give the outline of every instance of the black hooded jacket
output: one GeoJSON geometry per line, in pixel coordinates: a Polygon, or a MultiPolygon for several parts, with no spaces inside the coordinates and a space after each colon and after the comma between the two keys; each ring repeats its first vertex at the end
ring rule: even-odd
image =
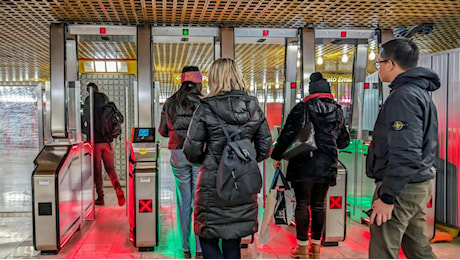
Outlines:
{"type": "Polygon", "coordinates": [[[391,91],[378,116],[374,129],[373,140],[369,149],[366,164],[366,173],[368,177],[373,178],[378,182],[383,181],[377,195],[387,204],[393,204],[395,199],[408,183],[417,183],[432,179],[434,175],[431,168],[435,161],[438,144],[438,130],[437,111],[429,92],[437,90],[441,85],[437,74],[425,68],[418,67],[398,75],[390,85],[391,91]]]}
{"type": "Polygon", "coordinates": [[[194,227],[195,233],[201,237],[210,238],[237,239],[255,233],[258,229],[257,214],[258,216],[257,194],[242,201],[225,201],[218,198],[216,187],[216,175],[220,159],[227,140],[216,116],[217,113],[225,122],[230,135],[240,129],[240,138],[252,140],[257,153],[256,160],[261,161],[268,157],[271,149],[271,136],[266,118],[258,104],[257,98],[240,91],[234,90],[225,94],[202,99],[193,116],[183,148],[184,153],[190,162],[201,164],[200,173],[196,189],[195,202],[195,215],[194,227]],[[211,151],[216,157],[212,156],[211,151]]]}
{"type": "Polygon", "coordinates": [[[314,183],[324,183],[332,186],[336,185],[336,180],[338,161],[338,153],[337,148],[342,149],[348,146],[350,141],[350,136],[344,124],[344,118],[342,108],[332,98],[331,94],[318,93],[307,97],[305,102],[298,103],[290,112],[274,148],[271,157],[275,160],[281,160],[284,152],[287,148],[294,140],[301,128],[303,123],[305,114],[304,110],[306,105],[308,106],[309,116],[309,120],[313,123],[315,131],[315,139],[318,149],[311,154],[308,152],[302,153],[295,157],[290,159],[287,169],[287,180],[294,182],[302,182],[306,181],[314,183]],[[328,94],[331,97],[320,97],[328,94]]]}

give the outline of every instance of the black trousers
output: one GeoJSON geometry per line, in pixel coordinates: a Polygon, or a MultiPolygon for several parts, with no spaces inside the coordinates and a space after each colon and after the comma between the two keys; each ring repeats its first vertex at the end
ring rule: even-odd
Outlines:
{"type": "Polygon", "coordinates": [[[310,223],[310,210],[311,212],[311,239],[320,240],[322,235],[325,219],[325,199],[329,186],[328,184],[304,182],[293,182],[292,185],[293,186],[296,198],[295,218],[296,224],[296,235],[298,240],[305,241],[309,239],[308,234],[310,223]]]}
{"type": "Polygon", "coordinates": [[[208,239],[208,238],[199,237],[202,250],[203,254],[203,258],[208,259],[241,259],[241,252],[240,250],[241,238],[235,239],[222,239],[222,252],[219,246],[219,238],[208,239]]]}

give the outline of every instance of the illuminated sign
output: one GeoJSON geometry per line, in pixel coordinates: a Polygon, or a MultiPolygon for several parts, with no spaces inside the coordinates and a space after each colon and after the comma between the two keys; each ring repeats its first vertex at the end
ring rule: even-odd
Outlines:
{"type": "Polygon", "coordinates": [[[150,200],[139,200],[139,213],[151,213],[152,211],[152,199],[148,199],[150,200]]]}
{"type": "Polygon", "coordinates": [[[428,208],[432,208],[433,207],[433,203],[432,202],[433,197],[431,194],[430,199],[427,205],[428,208]]]}
{"type": "Polygon", "coordinates": [[[342,207],[342,196],[330,196],[329,199],[330,199],[329,208],[332,209],[341,209],[342,207]]]}

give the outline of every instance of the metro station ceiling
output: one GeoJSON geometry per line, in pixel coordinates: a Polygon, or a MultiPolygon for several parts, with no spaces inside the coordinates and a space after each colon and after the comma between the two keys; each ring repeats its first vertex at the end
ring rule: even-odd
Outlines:
{"type": "MultiPolygon", "coordinates": [[[[349,0],[279,0],[263,1],[241,0],[236,1],[216,0],[199,1],[185,0],[158,0],[154,1],[136,0],[0,0],[0,81],[8,81],[49,80],[49,25],[55,22],[66,22],[72,24],[81,24],[134,25],[141,23],[149,23],[155,26],[195,26],[218,27],[224,26],[270,28],[296,28],[305,27],[330,29],[334,28],[349,29],[395,29],[403,26],[409,28],[424,23],[434,23],[434,31],[428,35],[418,34],[414,37],[423,54],[431,53],[460,47],[460,0],[349,0]]],[[[89,42],[81,43],[81,51],[91,59],[93,51],[105,47],[115,51],[120,56],[132,57],[132,44],[126,42],[116,43],[89,42]]],[[[265,54],[251,53],[243,63],[253,63],[263,62],[263,59],[253,59],[265,54]]],[[[269,69],[266,64],[256,64],[259,68],[269,69]]],[[[257,51],[266,52],[265,48],[258,48],[257,51]]],[[[169,64],[155,64],[167,68],[169,64]]],[[[192,48],[198,52],[202,52],[201,48],[192,48]]],[[[185,52],[181,51],[174,55],[179,55],[185,52]]],[[[327,54],[328,50],[322,50],[327,54]]]]}

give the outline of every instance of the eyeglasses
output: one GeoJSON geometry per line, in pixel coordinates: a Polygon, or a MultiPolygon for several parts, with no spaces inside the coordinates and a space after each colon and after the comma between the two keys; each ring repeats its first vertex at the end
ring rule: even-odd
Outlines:
{"type": "Polygon", "coordinates": [[[391,61],[392,60],[380,60],[382,61],[377,61],[375,62],[375,66],[378,70],[380,66],[380,63],[383,63],[391,61]]]}

